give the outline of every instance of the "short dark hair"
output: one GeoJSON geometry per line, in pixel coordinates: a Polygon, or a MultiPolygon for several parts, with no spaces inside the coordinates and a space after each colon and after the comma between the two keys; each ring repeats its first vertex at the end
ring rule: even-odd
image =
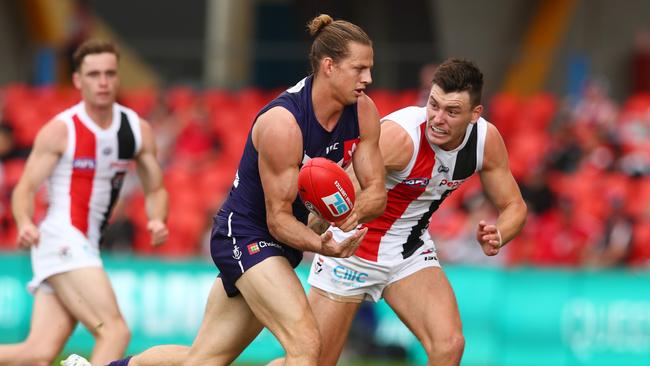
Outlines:
{"type": "Polygon", "coordinates": [[[347,57],[349,53],[348,46],[348,42],[354,42],[372,47],[372,42],[369,37],[359,26],[344,20],[335,20],[327,14],[320,14],[309,22],[307,26],[309,32],[314,38],[309,54],[309,58],[313,74],[318,71],[320,60],[325,57],[331,57],[334,61],[338,61],[347,57]]]}
{"type": "Polygon", "coordinates": [[[107,40],[95,39],[91,39],[82,43],[76,50],[73,55],[72,64],[73,62],[73,71],[78,72],[85,57],[90,54],[111,53],[115,55],[119,61],[119,52],[116,45],[112,42],[107,40]]]}
{"type": "Polygon", "coordinates": [[[446,93],[468,91],[470,98],[470,103],[472,108],[478,106],[481,102],[483,82],[483,74],[475,63],[469,60],[454,58],[450,58],[438,66],[435,72],[432,83],[438,86],[446,93]]]}

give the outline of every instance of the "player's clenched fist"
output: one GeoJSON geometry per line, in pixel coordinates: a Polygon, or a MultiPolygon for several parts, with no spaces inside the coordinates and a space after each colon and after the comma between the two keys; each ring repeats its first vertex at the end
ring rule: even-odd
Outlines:
{"type": "Polygon", "coordinates": [[[19,230],[17,240],[19,247],[26,248],[37,245],[40,237],[40,234],[37,227],[33,223],[29,223],[22,226],[19,230]]]}
{"type": "Polygon", "coordinates": [[[168,229],[166,225],[163,221],[159,220],[150,220],[147,225],[147,229],[151,235],[151,241],[152,245],[157,246],[163,243],[167,240],[169,233],[168,229]]]}
{"type": "Polygon", "coordinates": [[[489,225],[484,221],[480,221],[478,225],[477,232],[477,240],[481,246],[484,252],[488,256],[492,256],[497,255],[502,245],[502,238],[500,233],[496,225],[489,225]]]}

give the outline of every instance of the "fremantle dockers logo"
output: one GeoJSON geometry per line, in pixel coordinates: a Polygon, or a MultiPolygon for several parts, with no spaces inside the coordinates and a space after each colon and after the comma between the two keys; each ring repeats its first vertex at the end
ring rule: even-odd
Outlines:
{"type": "Polygon", "coordinates": [[[235,245],[233,249],[233,253],[232,257],[236,260],[239,260],[241,258],[242,254],[242,253],[237,245],[235,245]]]}
{"type": "Polygon", "coordinates": [[[307,209],[311,212],[317,215],[319,215],[318,212],[315,207],[311,202],[307,201],[305,201],[304,204],[307,209]]]}

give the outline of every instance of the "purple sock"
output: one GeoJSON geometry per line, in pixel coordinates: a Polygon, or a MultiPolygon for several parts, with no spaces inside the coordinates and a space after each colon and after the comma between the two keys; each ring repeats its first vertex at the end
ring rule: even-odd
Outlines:
{"type": "Polygon", "coordinates": [[[129,360],[133,357],[131,356],[121,360],[113,361],[106,365],[107,366],[128,366],[129,360]]]}

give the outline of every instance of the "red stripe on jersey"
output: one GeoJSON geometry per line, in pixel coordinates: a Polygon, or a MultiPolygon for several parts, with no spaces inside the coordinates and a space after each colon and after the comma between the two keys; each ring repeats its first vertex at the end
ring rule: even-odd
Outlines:
{"type": "Polygon", "coordinates": [[[71,221],[72,225],[87,235],[89,219],[90,202],[96,165],[96,141],[94,133],[87,128],[79,119],[77,115],[73,115],[75,131],[75,147],[70,188],[70,207],[71,221]]]}
{"type": "MultiPolygon", "coordinates": [[[[384,213],[379,217],[366,224],[368,231],[363,241],[355,253],[358,257],[373,261],[377,261],[380,243],[381,239],[392,226],[403,214],[411,203],[419,197],[426,189],[426,185],[407,185],[403,181],[388,191],[387,196],[387,204],[384,213]]],[[[426,121],[420,125],[421,138],[420,139],[420,146],[416,160],[407,180],[421,178],[430,178],[435,162],[435,152],[430,148],[425,135],[426,121]]]]}

